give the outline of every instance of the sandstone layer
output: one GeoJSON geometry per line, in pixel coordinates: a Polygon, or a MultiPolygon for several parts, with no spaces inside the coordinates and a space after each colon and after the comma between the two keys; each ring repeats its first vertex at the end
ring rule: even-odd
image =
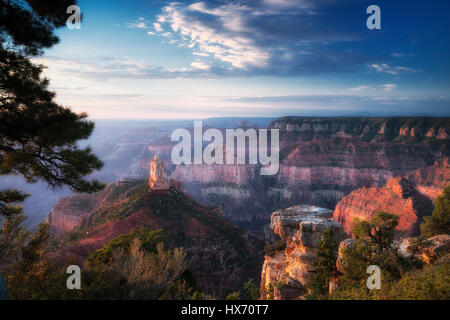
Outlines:
{"type": "Polygon", "coordinates": [[[331,220],[332,215],[332,211],[327,209],[304,205],[300,205],[272,213],[270,227],[282,240],[286,242],[286,249],[275,252],[272,256],[266,255],[261,276],[261,297],[266,297],[271,287],[275,287],[274,299],[292,299],[301,298],[307,291],[306,286],[315,273],[315,268],[314,264],[316,256],[315,253],[318,248],[321,237],[327,228],[331,228],[333,232],[333,240],[338,243],[347,237],[343,227],[335,221],[331,220]]]}

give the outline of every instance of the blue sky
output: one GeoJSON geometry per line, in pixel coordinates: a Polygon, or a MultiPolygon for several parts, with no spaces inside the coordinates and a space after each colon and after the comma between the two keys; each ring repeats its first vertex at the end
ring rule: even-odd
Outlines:
{"type": "Polygon", "coordinates": [[[252,116],[267,117],[291,115],[313,116],[318,115],[421,115],[450,116],[450,1],[362,0],[315,0],[181,1],[177,2],[155,1],[92,1],[82,0],[78,2],[84,17],[80,30],[60,29],[61,42],[36,60],[47,65],[46,75],[50,78],[52,89],[58,93],[57,100],[77,111],[85,111],[93,118],[143,119],[148,118],[202,118],[218,116],[252,116]],[[366,26],[366,7],[376,3],[381,9],[381,30],[369,30],[366,26]]]}

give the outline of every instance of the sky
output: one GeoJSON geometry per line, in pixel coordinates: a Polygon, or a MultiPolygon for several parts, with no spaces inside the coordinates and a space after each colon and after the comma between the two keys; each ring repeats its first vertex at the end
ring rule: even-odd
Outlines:
{"type": "Polygon", "coordinates": [[[80,0],[78,4],[83,16],[80,29],[61,28],[57,32],[61,42],[35,60],[48,66],[44,74],[51,80],[51,89],[57,92],[57,101],[79,112],[86,112],[94,119],[195,119],[211,117],[347,116],[365,115],[382,116],[450,116],[450,0],[425,1],[411,0],[252,0],[183,1],[103,0],[96,1],[80,0]],[[368,5],[378,5],[381,10],[381,30],[369,30],[366,25],[368,5]]]}

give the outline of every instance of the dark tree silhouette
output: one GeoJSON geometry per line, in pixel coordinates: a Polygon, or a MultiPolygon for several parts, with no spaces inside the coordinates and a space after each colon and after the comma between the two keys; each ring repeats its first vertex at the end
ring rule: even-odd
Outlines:
{"type": "MultiPolygon", "coordinates": [[[[48,90],[49,80],[41,76],[44,66],[31,62],[31,58],[42,54],[44,49],[51,47],[59,41],[54,32],[56,28],[64,26],[69,15],[66,12],[68,6],[77,3],[73,0],[30,0],[24,1],[0,0],[0,175],[20,174],[29,182],[40,180],[47,182],[50,187],[58,189],[67,186],[77,192],[95,192],[102,188],[103,184],[97,181],[86,181],[83,176],[101,168],[103,164],[92,152],[90,148],[79,148],[77,141],[88,138],[93,131],[94,123],[86,120],[86,113],[76,114],[70,108],[59,105],[54,101],[55,93],[48,90]]],[[[0,215],[7,216],[14,213],[12,203],[23,201],[25,195],[16,190],[5,190],[0,193],[0,215]]]]}

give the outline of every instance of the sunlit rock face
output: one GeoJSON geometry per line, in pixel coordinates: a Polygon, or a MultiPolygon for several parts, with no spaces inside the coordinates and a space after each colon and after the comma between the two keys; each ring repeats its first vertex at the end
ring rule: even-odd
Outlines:
{"type": "Polygon", "coordinates": [[[350,233],[353,226],[354,218],[367,220],[375,216],[377,212],[383,211],[398,215],[400,218],[397,230],[399,231],[398,236],[402,237],[418,235],[419,230],[419,226],[422,221],[424,216],[430,215],[433,209],[433,204],[432,200],[441,192],[444,187],[450,184],[450,169],[447,157],[436,162],[431,166],[416,171],[404,177],[398,177],[389,179],[385,186],[381,188],[373,187],[367,188],[363,187],[355,190],[345,197],[337,204],[333,215],[334,219],[342,224],[347,232],[350,233]]]}
{"type": "Polygon", "coordinates": [[[149,180],[149,189],[152,191],[156,191],[167,190],[170,188],[163,162],[159,161],[155,155],[150,165],[149,180]]]}
{"type": "Polygon", "coordinates": [[[314,263],[316,259],[316,253],[323,233],[330,227],[333,232],[333,240],[338,243],[348,237],[343,228],[338,222],[331,220],[332,215],[332,211],[327,209],[306,205],[300,205],[277,211],[272,213],[270,227],[282,240],[286,242],[286,249],[277,251],[273,256],[266,255],[262,271],[261,292],[262,297],[266,297],[267,293],[267,288],[281,284],[281,287],[275,291],[275,299],[293,299],[301,297],[307,292],[306,285],[315,273],[314,263]]]}

